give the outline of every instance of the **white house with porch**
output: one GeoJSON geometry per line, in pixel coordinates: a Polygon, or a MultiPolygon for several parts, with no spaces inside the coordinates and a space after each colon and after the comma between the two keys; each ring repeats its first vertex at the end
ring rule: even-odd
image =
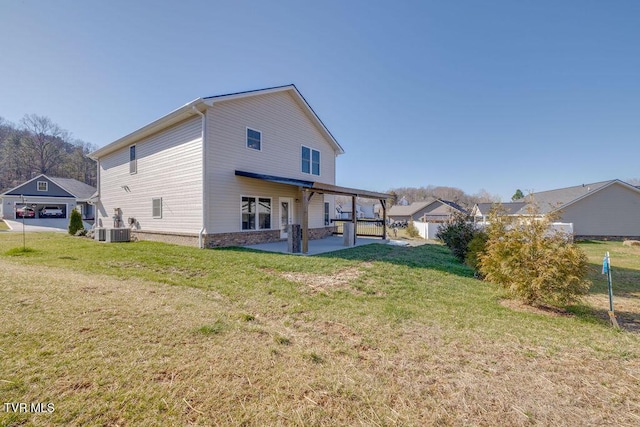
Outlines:
{"type": "Polygon", "coordinates": [[[345,152],[294,85],[271,88],[196,99],[153,122],[95,151],[91,156],[98,163],[98,179],[96,223],[98,227],[130,227],[139,239],[157,240],[207,247],[253,244],[287,239],[291,223],[301,224],[303,251],[309,240],[330,235],[334,230],[331,221],[335,207],[335,194],[357,197],[367,197],[385,201],[388,194],[338,187],[335,182],[337,156],[345,152]]]}

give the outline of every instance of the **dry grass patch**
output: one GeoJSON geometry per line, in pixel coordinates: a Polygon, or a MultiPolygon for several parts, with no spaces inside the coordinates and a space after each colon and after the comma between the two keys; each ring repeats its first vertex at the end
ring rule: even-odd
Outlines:
{"type": "Polygon", "coordinates": [[[309,292],[313,294],[321,292],[326,293],[330,291],[340,289],[345,290],[349,290],[353,292],[359,292],[353,285],[354,281],[360,277],[366,270],[372,268],[372,263],[363,261],[360,265],[341,269],[329,274],[310,273],[298,272],[284,272],[280,273],[281,277],[291,281],[303,284],[308,287],[309,292]]]}
{"type": "Polygon", "coordinates": [[[361,248],[321,258],[279,256],[237,251],[202,251],[148,244],[82,246],[82,241],[55,237],[38,245],[39,254],[19,257],[0,256],[0,288],[4,291],[0,310],[0,394],[6,402],[54,402],[53,414],[18,414],[0,411],[0,425],[103,425],[108,426],[209,425],[561,425],[637,425],[640,420],[640,335],[611,330],[605,323],[585,321],[580,315],[562,316],[516,311],[499,304],[500,293],[489,285],[466,276],[470,272],[457,266],[441,247],[395,248],[361,248]],[[122,259],[151,268],[147,277],[133,267],[87,272],[93,262],[80,265],[57,258],[61,252],[84,262],[80,249],[105,262],[122,259]],[[173,287],[156,271],[165,265],[208,272],[208,276],[172,280],[173,287]],[[306,280],[319,280],[320,291],[300,292],[306,280]],[[375,293],[341,292],[364,284],[375,293]],[[56,246],[58,240],[68,246],[65,253],[56,246]],[[286,277],[302,278],[303,284],[286,277]]]}

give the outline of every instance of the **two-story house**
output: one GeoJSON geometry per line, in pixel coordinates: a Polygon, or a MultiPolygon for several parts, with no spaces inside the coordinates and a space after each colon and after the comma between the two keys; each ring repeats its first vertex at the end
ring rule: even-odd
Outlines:
{"type": "Polygon", "coordinates": [[[96,222],[98,227],[115,227],[130,226],[139,239],[156,240],[210,247],[268,242],[286,238],[291,223],[301,224],[304,241],[329,235],[333,230],[329,216],[335,211],[335,194],[386,199],[388,194],[344,188],[335,185],[336,157],[345,152],[294,85],[278,87],[196,99],[159,119],[95,151],[90,156],[98,162],[98,188],[96,222]]]}

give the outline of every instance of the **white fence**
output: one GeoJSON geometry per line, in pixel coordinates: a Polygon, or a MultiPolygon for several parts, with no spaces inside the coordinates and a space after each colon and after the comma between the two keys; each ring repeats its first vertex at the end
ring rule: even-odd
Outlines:
{"type": "Polygon", "coordinates": [[[426,223],[414,221],[414,225],[418,231],[421,237],[425,239],[436,239],[436,235],[440,228],[444,224],[440,223],[426,223]]]}
{"type": "MultiPolygon", "coordinates": [[[[440,228],[444,224],[440,223],[425,223],[416,221],[413,223],[422,238],[427,239],[436,239],[436,235],[440,228]]],[[[561,223],[557,222],[551,224],[550,231],[560,232],[568,235],[572,237],[574,232],[573,227],[573,223],[561,223]]],[[[474,224],[479,228],[483,228],[489,223],[485,222],[478,222],[474,224]]]]}
{"type": "MultiPolygon", "coordinates": [[[[573,236],[574,232],[573,223],[565,223],[555,222],[550,224],[549,233],[557,232],[565,234],[569,236],[573,236]]],[[[490,223],[486,222],[476,222],[475,224],[481,229],[485,227],[490,223]]]]}

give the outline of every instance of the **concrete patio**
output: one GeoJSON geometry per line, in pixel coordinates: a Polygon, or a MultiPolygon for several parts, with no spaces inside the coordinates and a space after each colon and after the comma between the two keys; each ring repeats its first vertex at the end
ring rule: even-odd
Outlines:
{"type": "MultiPolygon", "coordinates": [[[[308,254],[298,253],[293,253],[293,255],[314,255],[341,250],[375,243],[388,244],[389,240],[384,240],[380,238],[364,237],[358,237],[356,245],[349,247],[344,246],[342,236],[333,236],[315,240],[309,240],[308,249],[308,254]]],[[[288,244],[286,240],[283,241],[244,246],[246,248],[278,253],[291,254],[288,250],[288,244]]]]}

